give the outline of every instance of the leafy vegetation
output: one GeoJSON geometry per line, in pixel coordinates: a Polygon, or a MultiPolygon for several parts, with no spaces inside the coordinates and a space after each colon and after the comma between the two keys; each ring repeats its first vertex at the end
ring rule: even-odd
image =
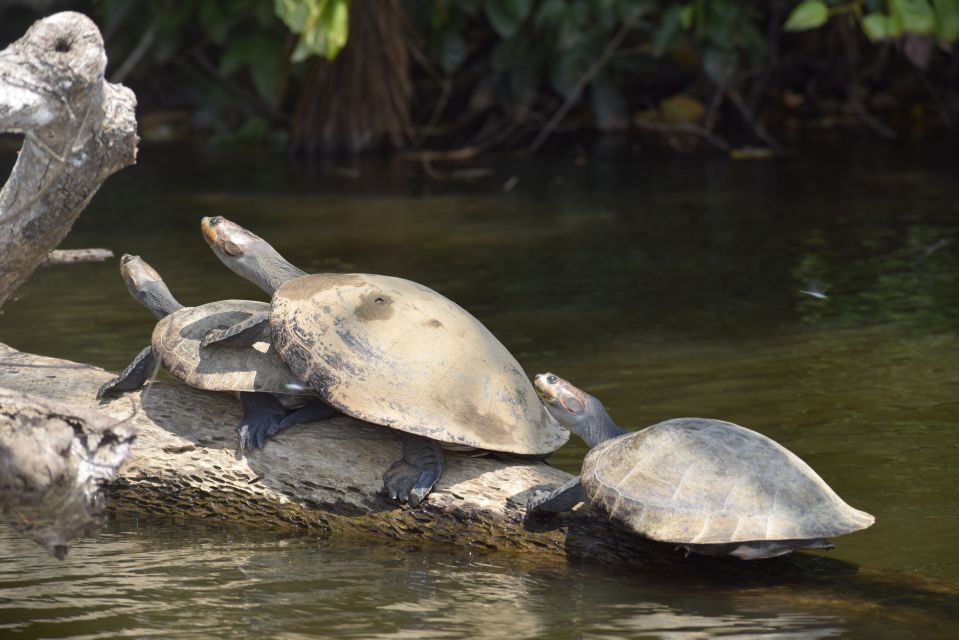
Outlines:
{"type": "MultiPolygon", "coordinates": [[[[137,4],[119,0],[55,1],[56,7],[87,10],[100,22],[107,40],[116,79],[133,84],[147,112],[184,114],[186,129],[227,137],[283,140],[287,131],[307,131],[314,137],[344,127],[360,109],[365,115],[347,144],[312,140],[298,146],[309,149],[391,146],[469,147],[475,150],[504,146],[537,148],[554,133],[584,126],[604,130],[651,130],[675,146],[689,147],[700,141],[724,149],[746,145],[777,149],[777,139],[801,121],[822,128],[858,122],[889,138],[921,118],[924,126],[952,128],[959,105],[959,66],[954,52],[959,33],[959,0],[485,0],[173,0],[137,4]],[[386,6],[403,19],[380,18],[386,6]],[[373,111],[378,103],[391,112],[380,118],[373,111]]],[[[20,8],[0,10],[0,28],[19,29],[36,16],[20,8]]]]}
{"type": "MultiPolygon", "coordinates": [[[[892,0],[852,0],[831,6],[823,0],[803,0],[792,10],[785,25],[787,30],[800,31],[822,27],[833,16],[851,14],[859,23],[866,37],[873,42],[888,41],[903,37],[929,37],[928,44],[932,43],[933,38],[944,44],[953,45],[959,38],[959,3],[955,0],[892,0]]],[[[927,47],[914,48],[905,50],[907,56],[917,65],[924,66],[928,63],[927,47]]]]}

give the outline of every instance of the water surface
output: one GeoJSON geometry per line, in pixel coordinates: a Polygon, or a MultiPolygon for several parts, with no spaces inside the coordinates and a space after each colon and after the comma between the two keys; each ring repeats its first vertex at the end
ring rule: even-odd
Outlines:
{"type": "MultiPolygon", "coordinates": [[[[111,178],[76,224],[66,247],[100,246],[141,255],[164,275],[172,291],[187,305],[225,297],[264,297],[223,267],[200,239],[198,224],[202,215],[224,215],[255,230],[307,271],[361,271],[404,276],[441,291],[474,313],[511,349],[529,373],[552,370],[600,397],[617,420],[633,429],[672,417],[694,415],[726,419],[759,430],[801,455],[851,504],[877,516],[872,529],[840,539],[828,558],[911,580],[937,580],[928,597],[914,585],[863,599],[861,613],[824,605],[822,585],[718,585],[695,574],[665,584],[630,572],[588,567],[530,567],[511,555],[476,559],[457,549],[416,551],[322,540],[128,521],[115,522],[108,535],[79,545],[62,565],[4,529],[0,541],[0,627],[32,636],[236,637],[245,629],[285,637],[458,637],[462,635],[701,637],[941,636],[943,620],[959,619],[959,607],[940,593],[959,583],[959,495],[959,395],[959,206],[955,180],[956,152],[948,147],[880,149],[847,144],[772,162],[732,163],[720,158],[647,157],[621,151],[529,161],[490,159],[491,176],[474,181],[429,181],[414,162],[372,160],[350,166],[192,149],[143,149],[139,165],[111,178]]],[[[114,263],[48,268],[37,273],[0,314],[0,339],[20,349],[121,369],[148,341],[152,318],[127,295],[114,263]]],[[[574,473],[586,449],[572,440],[553,460],[574,473]]],[[[823,581],[841,591],[844,574],[831,563],[823,581]]]]}

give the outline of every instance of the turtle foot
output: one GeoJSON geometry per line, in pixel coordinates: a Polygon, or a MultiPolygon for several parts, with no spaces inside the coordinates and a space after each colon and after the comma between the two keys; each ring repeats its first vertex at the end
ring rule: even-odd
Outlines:
{"type": "Polygon", "coordinates": [[[533,492],[527,500],[527,516],[538,516],[544,514],[557,513],[571,510],[575,505],[584,500],[583,488],[579,477],[574,477],[563,485],[551,491],[539,490],[533,492]]]}
{"type": "Polygon", "coordinates": [[[239,439],[237,453],[237,457],[241,456],[244,451],[252,451],[256,449],[262,449],[267,439],[277,433],[281,428],[281,422],[285,415],[285,410],[282,406],[272,395],[264,393],[243,392],[239,395],[244,406],[244,415],[237,429],[239,439]]]}
{"type": "Polygon", "coordinates": [[[400,502],[408,502],[412,507],[416,507],[429,493],[441,474],[436,469],[420,467],[401,459],[393,463],[383,478],[387,491],[391,498],[400,502]]]}
{"type": "Polygon", "coordinates": [[[207,332],[201,341],[201,349],[214,344],[237,348],[250,347],[265,336],[269,329],[269,316],[267,312],[253,314],[245,320],[224,329],[214,329],[207,332]]]}
{"type": "Polygon", "coordinates": [[[150,345],[141,350],[120,375],[108,381],[99,388],[95,398],[99,400],[108,395],[112,395],[124,391],[131,391],[141,388],[150,376],[155,374],[157,362],[150,345]]]}
{"type": "Polygon", "coordinates": [[[277,423],[272,420],[252,420],[243,422],[237,429],[239,438],[238,453],[262,449],[267,439],[277,431],[277,423]]]}
{"type": "Polygon", "coordinates": [[[384,483],[391,498],[403,502],[407,502],[415,508],[429,493],[443,472],[443,451],[437,442],[431,439],[406,433],[403,437],[403,457],[394,463],[384,475],[384,483]]]}
{"type": "Polygon", "coordinates": [[[96,394],[96,399],[99,400],[106,396],[115,394],[115,389],[120,381],[120,378],[114,378],[109,381],[103,384],[98,390],[96,394]]]}
{"type": "Polygon", "coordinates": [[[533,492],[527,500],[526,509],[527,515],[542,515],[551,513],[555,513],[552,511],[539,508],[551,499],[552,495],[552,491],[538,490],[533,492]]]}

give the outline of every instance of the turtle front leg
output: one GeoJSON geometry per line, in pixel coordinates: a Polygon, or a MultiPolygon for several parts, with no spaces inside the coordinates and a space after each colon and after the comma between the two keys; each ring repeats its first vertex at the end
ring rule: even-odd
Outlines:
{"type": "Polygon", "coordinates": [[[157,368],[157,361],[151,345],[143,349],[139,353],[120,375],[102,385],[97,392],[96,397],[98,399],[124,391],[129,391],[141,388],[157,368]]]}
{"type": "Polygon", "coordinates": [[[287,414],[278,424],[275,432],[270,434],[271,436],[278,432],[296,424],[318,421],[324,420],[338,415],[342,415],[340,411],[321,401],[316,400],[300,408],[294,410],[287,414]]]}
{"type": "Polygon", "coordinates": [[[403,455],[401,459],[393,463],[389,470],[383,475],[384,484],[390,497],[401,502],[407,502],[415,508],[426,496],[443,473],[443,451],[436,441],[425,437],[403,433],[403,455]]]}
{"type": "Polygon", "coordinates": [[[281,422],[286,415],[286,409],[272,394],[260,392],[240,392],[239,396],[244,408],[244,415],[237,429],[239,439],[237,451],[238,458],[243,452],[262,448],[267,438],[276,433],[281,422]]]}
{"type": "Polygon", "coordinates": [[[258,312],[242,321],[224,329],[215,329],[206,333],[201,342],[201,347],[207,347],[214,344],[235,348],[248,347],[263,339],[269,328],[269,312],[258,312]]]}
{"type": "Polygon", "coordinates": [[[527,501],[527,515],[546,513],[557,513],[570,510],[577,504],[584,501],[585,499],[580,477],[576,477],[552,491],[535,491],[527,501]]]}

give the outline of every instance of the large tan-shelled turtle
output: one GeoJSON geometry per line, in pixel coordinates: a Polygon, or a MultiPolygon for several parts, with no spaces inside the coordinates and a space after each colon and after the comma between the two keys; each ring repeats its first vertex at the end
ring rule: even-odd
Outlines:
{"type": "Polygon", "coordinates": [[[848,505],[801,459],[766,436],[729,422],[698,418],[671,419],[630,434],[618,427],[597,399],[551,373],[536,375],[534,383],[548,410],[560,424],[579,436],[592,448],[585,458],[580,476],[551,492],[538,491],[528,501],[528,513],[566,511],[584,500],[619,524],[643,536],[709,555],[731,555],[746,559],[775,557],[799,549],[833,548],[825,539],[870,527],[875,517],[848,505]]]}
{"type": "Polygon", "coordinates": [[[383,476],[390,497],[416,505],[427,495],[443,471],[443,448],[477,449],[540,457],[558,449],[569,436],[547,413],[523,369],[505,347],[472,315],[440,294],[420,284],[395,277],[366,274],[307,274],[290,264],[264,240],[228,220],[218,217],[202,219],[203,234],[218,257],[231,269],[272,295],[271,310],[226,330],[211,332],[203,343],[244,347],[268,331],[279,355],[297,377],[329,404],[350,416],[403,431],[403,455],[383,476]]]}
{"type": "Polygon", "coordinates": [[[151,345],[143,349],[119,376],[105,383],[97,392],[97,398],[141,388],[159,365],[181,381],[198,389],[237,393],[244,406],[244,416],[238,428],[240,450],[262,447],[265,439],[293,424],[330,417],[339,413],[302,385],[278,356],[268,341],[259,340],[245,349],[201,349],[201,339],[211,330],[230,326],[270,307],[267,303],[244,300],[224,300],[193,307],[185,307],[176,300],[156,270],[138,256],[124,255],[121,259],[121,274],[131,295],[159,319],[152,334],[151,345]]]}

